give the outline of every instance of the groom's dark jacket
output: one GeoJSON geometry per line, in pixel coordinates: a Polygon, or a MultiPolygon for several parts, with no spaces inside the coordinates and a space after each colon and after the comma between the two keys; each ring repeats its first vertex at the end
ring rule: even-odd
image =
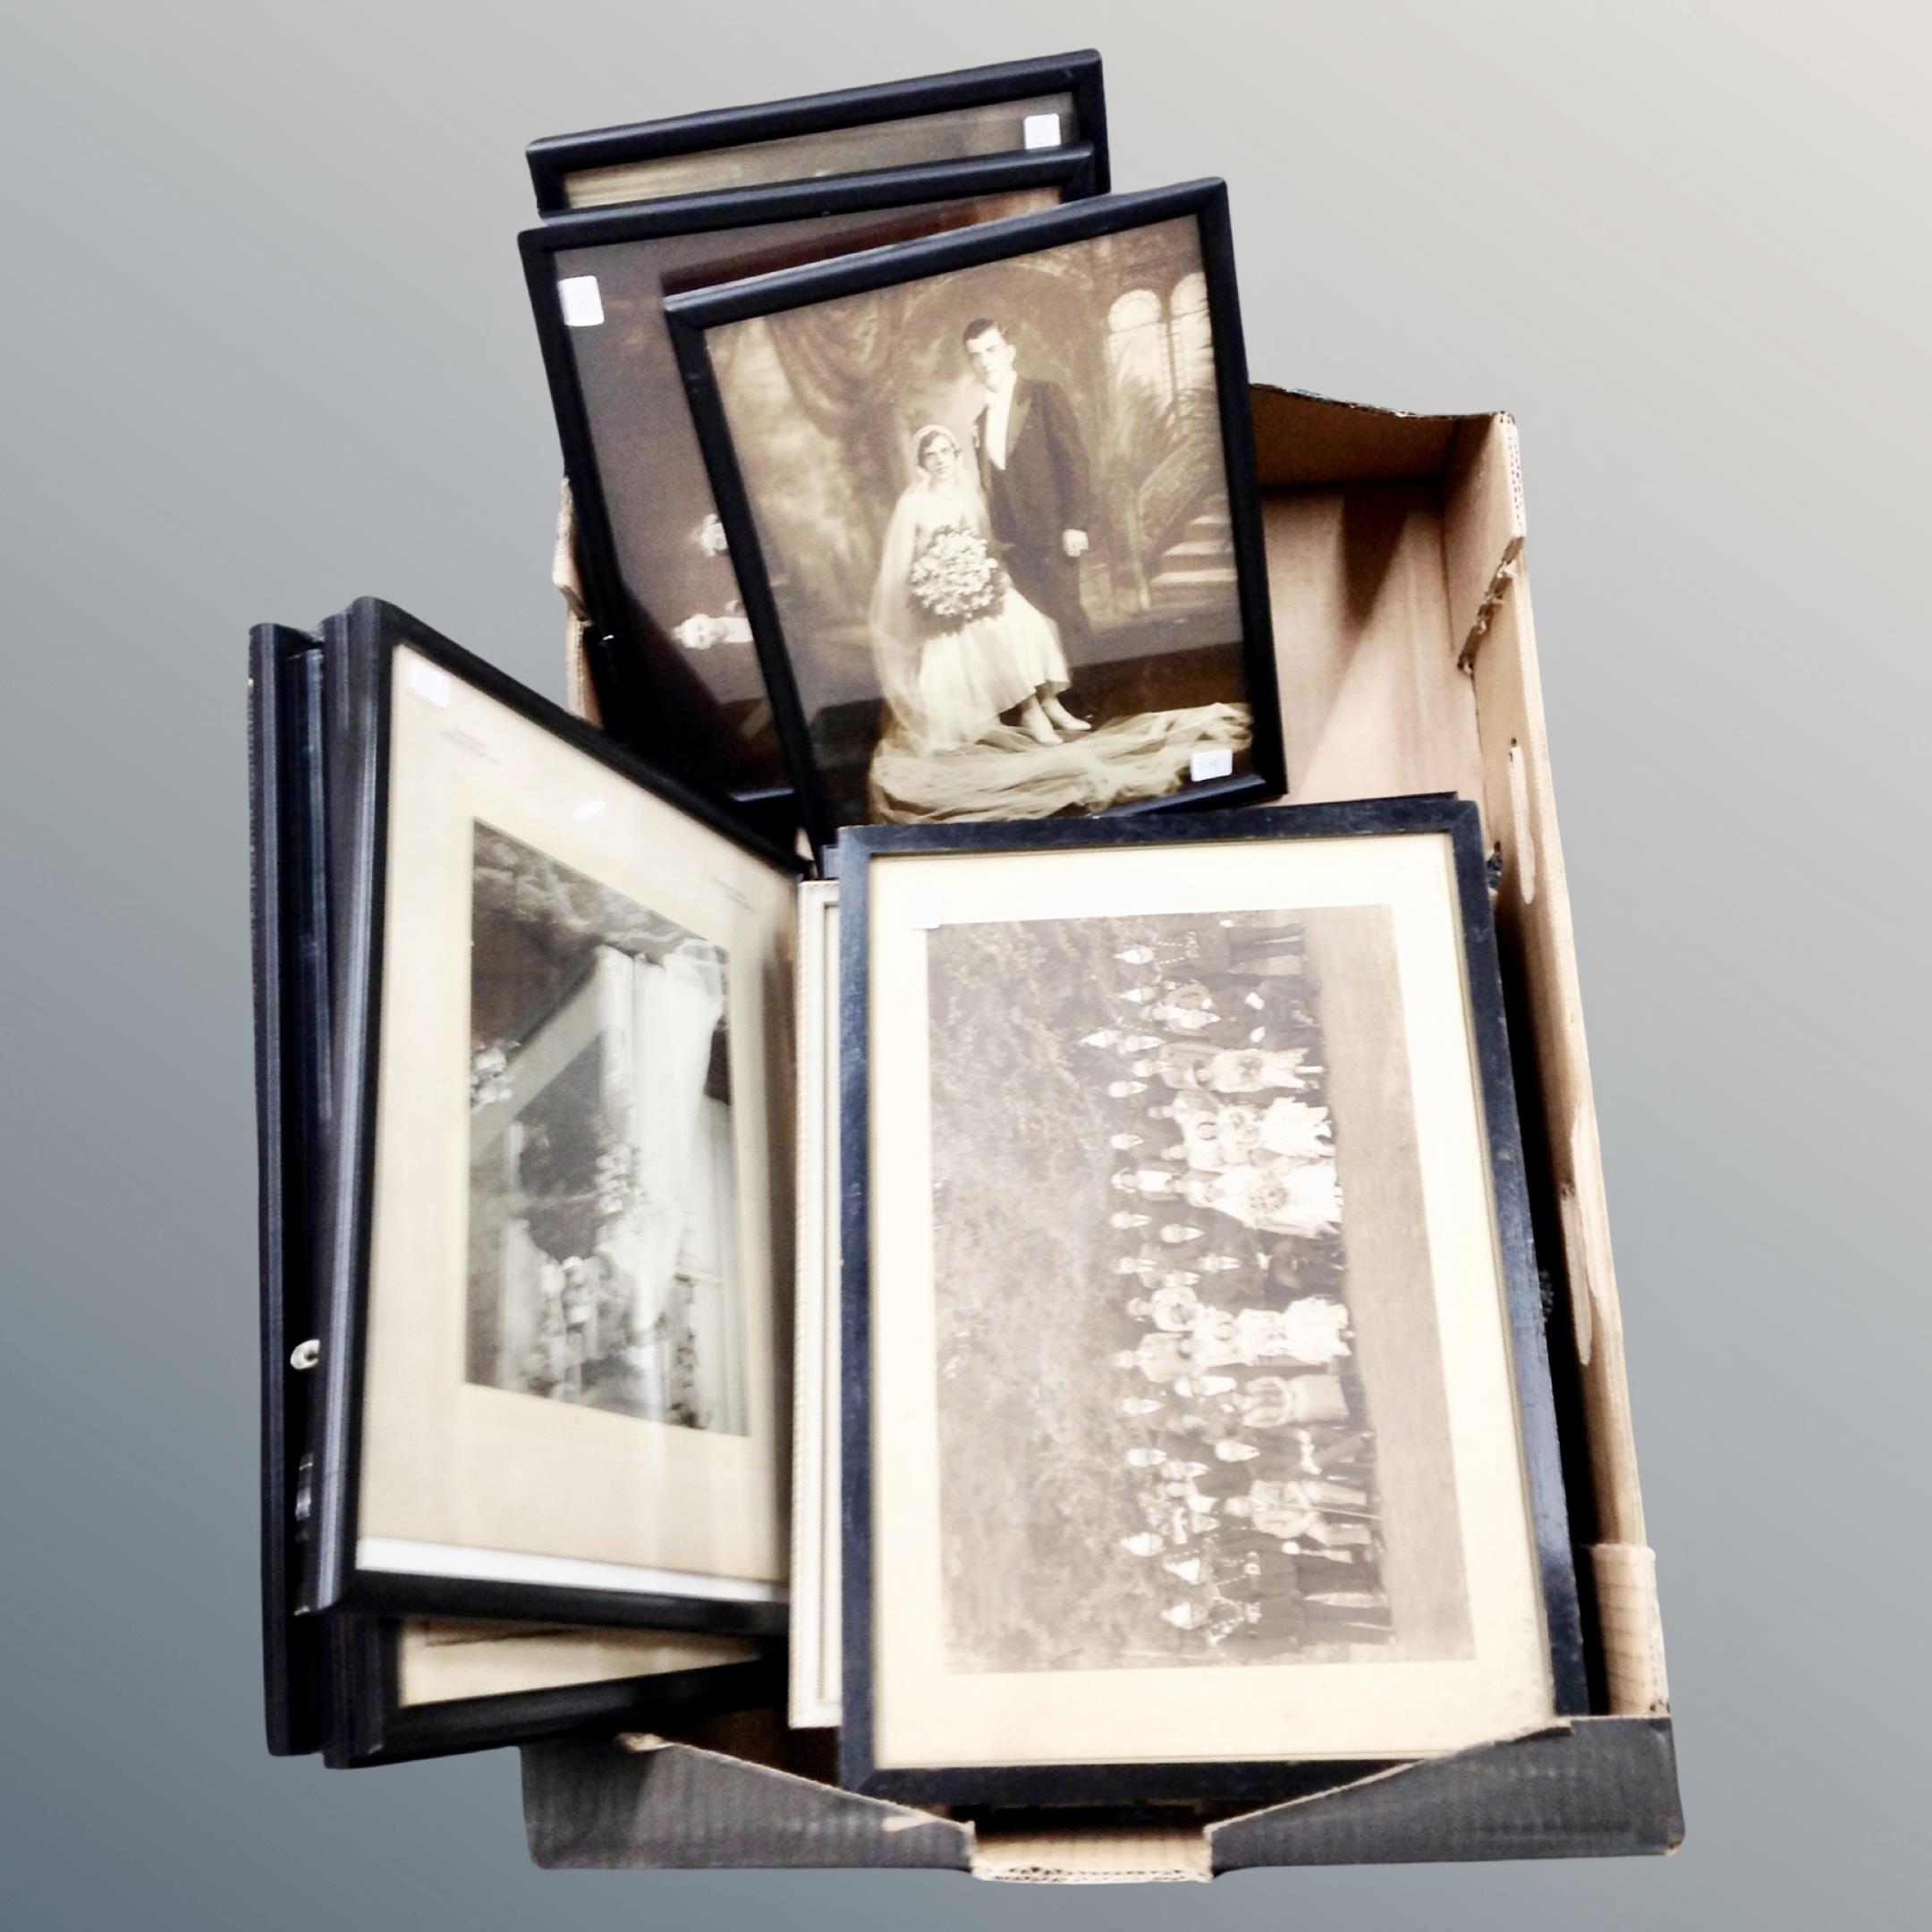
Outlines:
{"type": "Polygon", "coordinates": [[[1017,377],[1007,424],[1005,470],[1002,478],[986,448],[987,408],[975,419],[973,433],[981,484],[992,512],[996,538],[1028,548],[1059,550],[1065,530],[1089,530],[1092,513],[1089,464],[1079,427],[1063,390],[1051,382],[1017,377]]]}
{"type": "Polygon", "coordinates": [[[1007,424],[1004,471],[993,464],[987,448],[987,405],[974,420],[973,439],[994,536],[1015,586],[1058,627],[1063,649],[1075,660],[1083,655],[1089,630],[1080,595],[1081,565],[1063,554],[1063,533],[1070,529],[1091,533],[1092,502],[1087,453],[1076,419],[1063,391],[1052,382],[1016,378],[1007,424]]]}

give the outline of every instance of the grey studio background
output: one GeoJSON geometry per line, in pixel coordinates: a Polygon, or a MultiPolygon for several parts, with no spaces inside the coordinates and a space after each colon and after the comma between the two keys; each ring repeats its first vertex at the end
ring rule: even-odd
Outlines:
{"type": "Polygon", "coordinates": [[[1924,1780],[1925,970],[1927,14],[1912,5],[974,4],[293,4],[75,0],[14,13],[2,58],[9,252],[5,338],[7,946],[4,1746],[0,1915],[20,1927],[256,1928],[1027,1925],[1805,1926],[1914,1923],[1924,1780]],[[243,640],[252,620],[311,622],[364,591],[386,596],[549,694],[562,695],[562,610],[547,578],[559,459],[513,238],[533,217],[521,148],[531,136],[1095,43],[1106,55],[1117,182],[1134,188],[1216,172],[1230,179],[1251,363],[1264,379],[1421,411],[1511,407],[1521,420],[1544,676],[1591,1031],[1647,1499],[1679,1717],[1689,1843],[1671,1861],[1263,1873],[1193,1889],[1021,1892],[934,1874],[542,1876],[526,1861],[513,1753],[343,1775],[263,1754],[257,1678],[254,1204],[246,886],[243,640]]]}

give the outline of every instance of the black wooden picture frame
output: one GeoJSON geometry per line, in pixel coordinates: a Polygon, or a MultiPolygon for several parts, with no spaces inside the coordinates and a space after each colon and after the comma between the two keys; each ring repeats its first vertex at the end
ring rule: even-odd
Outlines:
{"type": "Polygon", "coordinates": [[[1279,796],[1287,787],[1259,504],[1250,402],[1225,183],[1208,179],[1149,191],[1102,197],[1072,206],[672,297],[665,306],[739,580],[798,792],[801,821],[824,872],[833,869],[838,825],[818,763],[752,505],[706,339],[708,331],[733,324],[1175,220],[1196,220],[1211,325],[1216,405],[1238,591],[1241,660],[1252,721],[1248,772],[1191,784],[1178,792],[1110,806],[1107,818],[1238,804],[1279,796]]]}
{"type": "Polygon", "coordinates": [[[775,1635],[785,1625],[784,1604],[362,1570],[356,1558],[379,1068],[389,775],[391,655],[402,645],[726,839],[788,879],[802,870],[797,857],[760,839],[733,817],[623,750],[597,731],[390,606],[365,598],[322,628],[332,717],[331,858],[335,1104],[323,1226],[314,1444],[302,1515],[307,1540],[301,1608],[369,1614],[613,1624],[746,1635],[775,1635]]]}
{"type": "Polygon", "coordinates": [[[659,120],[541,139],[525,150],[538,210],[547,217],[572,211],[569,181],[580,173],[923,116],[1063,93],[1072,95],[1076,124],[1073,138],[1094,149],[1100,193],[1109,187],[1107,128],[1101,56],[1089,49],[659,120]]]}
{"type": "Polygon", "coordinates": [[[326,1133],[329,998],[326,923],[326,858],[320,835],[322,774],[319,645],[312,634],[267,624],[250,635],[249,687],[251,925],[257,1127],[261,1488],[259,1517],[264,1704],[268,1748],[274,1755],[301,1755],[320,1748],[327,1723],[326,1645],[320,1623],[298,1616],[307,1508],[303,1460],[312,1432],[315,1386],[307,1346],[320,1332],[314,1266],[326,1133]]]}
{"type": "Polygon", "coordinates": [[[823,218],[866,215],[1043,190],[1056,191],[1066,204],[1098,194],[1105,176],[1094,147],[1080,141],[1061,148],[569,213],[521,233],[519,246],[569,484],[578,561],[589,623],[584,648],[603,727],[629,748],[728,806],[750,825],[773,837],[784,837],[796,807],[790,784],[722,782],[737,754],[715,699],[682,650],[640,607],[653,588],[627,580],[577,348],[580,333],[566,318],[558,288],[557,258],[610,251],[625,258],[655,243],[716,233],[722,250],[758,228],[823,218]]]}
{"type": "MultiPolygon", "coordinates": [[[[261,1545],[264,1712],[268,1750],[278,1757],[320,1753],[331,1766],[358,1766],[482,1749],[581,1729],[637,1728],[695,1712],[747,1707],[774,1701],[783,1677],[772,1657],[485,1697],[404,1706],[399,1679],[400,1623],[391,1618],[299,1611],[311,1481],[304,1462],[317,1422],[319,1383],[309,1346],[326,1327],[326,1293],[315,1271],[333,1111],[326,779],[327,716],[324,644],[315,633],[266,624],[250,633],[249,724],[260,1294],[261,1545]]],[[[409,641],[420,646],[429,635],[413,626],[409,641]]]]}
{"type": "Polygon", "coordinates": [[[1312,1760],[885,1767],[874,1761],[874,1621],[870,1142],[870,862],[896,854],[1021,852],[1444,833],[1452,840],[1470,1015],[1509,1325],[1511,1364],[1556,1717],[1589,1710],[1579,1602],[1498,959],[1478,808],[1448,793],[1369,801],[1161,818],[850,827],[840,837],[840,1030],[842,1241],[843,1682],[840,1782],[854,1792],[897,1801],[966,1807],[1175,1801],[1279,1802],[1380,1767],[1359,1758],[1324,1766],[1312,1760]]]}

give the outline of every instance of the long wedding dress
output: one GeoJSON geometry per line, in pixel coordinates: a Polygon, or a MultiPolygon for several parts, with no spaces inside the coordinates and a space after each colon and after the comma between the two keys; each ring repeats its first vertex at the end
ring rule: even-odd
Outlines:
{"type": "Polygon", "coordinates": [[[869,616],[882,686],[895,724],[910,750],[920,755],[975,743],[995,726],[1002,716],[1043,689],[1056,692],[1068,687],[1069,673],[1055,626],[1009,581],[997,610],[945,629],[919,606],[911,590],[911,566],[940,531],[966,530],[990,544],[990,523],[977,480],[962,463],[944,482],[922,473],[902,493],[886,530],[869,616]]]}
{"type": "Polygon", "coordinates": [[[888,718],[869,770],[869,805],[875,817],[891,822],[932,822],[970,818],[1035,818],[1171,794],[1190,781],[1196,755],[1209,750],[1239,753],[1251,741],[1248,704],[1224,701],[1097,718],[1089,733],[1046,741],[1001,717],[1036,693],[1064,691],[1072,675],[1056,625],[1009,582],[998,611],[945,628],[918,606],[911,592],[911,566],[936,533],[952,528],[987,538],[990,525],[977,475],[970,461],[937,480],[922,470],[901,495],[889,522],[867,615],[888,718]]]}

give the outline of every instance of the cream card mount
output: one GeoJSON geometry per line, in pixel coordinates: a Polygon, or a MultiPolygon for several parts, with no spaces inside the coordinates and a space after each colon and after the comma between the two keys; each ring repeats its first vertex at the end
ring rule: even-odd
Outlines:
{"type": "Polygon", "coordinates": [[[1086,50],[539,140],[526,149],[537,204],[543,216],[691,195],[1049,149],[1082,142],[1094,149],[1102,193],[1108,186],[1107,129],[1102,64],[1098,53],[1086,50]]]}

